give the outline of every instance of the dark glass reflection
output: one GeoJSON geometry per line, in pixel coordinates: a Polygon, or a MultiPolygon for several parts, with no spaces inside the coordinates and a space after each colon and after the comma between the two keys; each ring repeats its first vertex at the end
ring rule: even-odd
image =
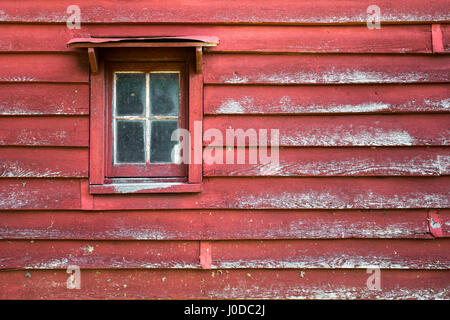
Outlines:
{"type": "Polygon", "coordinates": [[[179,73],[150,73],[150,109],[152,115],[166,115],[177,116],[179,109],[179,73]]]}
{"type": "Polygon", "coordinates": [[[157,121],[151,121],[151,131],[150,154],[150,163],[173,163],[172,152],[173,148],[179,141],[171,141],[171,137],[174,130],[178,128],[178,120],[159,120],[157,121]]]}
{"type": "Polygon", "coordinates": [[[145,142],[144,144],[145,121],[140,121],[118,120],[116,123],[117,136],[116,145],[116,159],[118,163],[145,163],[145,142]]]}
{"type": "Polygon", "coordinates": [[[116,73],[116,116],[136,116],[145,114],[145,103],[146,99],[145,95],[146,79],[146,75],[142,73],[116,73]]]}

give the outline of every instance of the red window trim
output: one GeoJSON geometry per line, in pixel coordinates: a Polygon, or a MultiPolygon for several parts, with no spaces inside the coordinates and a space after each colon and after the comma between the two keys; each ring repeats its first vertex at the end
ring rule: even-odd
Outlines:
{"type": "Polygon", "coordinates": [[[89,180],[89,190],[90,194],[133,193],[161,193],[184,192],[200,192],[202,181],[202,159],[193,159],[195,154],[202,154],[201,150],[194,150],[202,147],[202,129],[198,130],[194,137],[194,123],[203,121],[203,79],[202,74],[196,73],[196,53],[195,48],[160,48],[142,49],[120,48],[108,48],[98,54],[98,73],[91,73],[90,130],[90,157],[89,180]],[[139,62],[144,63],[157,61],[172,62],[184,62],[187,66],[186,78],[187,82],[186,105],[186,126],[191,134],[191,145],[190,150],[191,160],[187,167],[187,177],[182,181],[172,181],[162,182],[157,179],[149,179],[138,182],[131,182],[135,187],[131,187],[129,180],[108,179],[107,168],[109,156],[108,151],[109,136],[108,113],[108,83],[106,66],[112,62],[139,62]]]}

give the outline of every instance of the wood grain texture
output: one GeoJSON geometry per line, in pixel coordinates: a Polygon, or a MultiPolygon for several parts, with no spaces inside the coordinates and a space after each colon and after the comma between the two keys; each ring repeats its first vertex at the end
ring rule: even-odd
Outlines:
{"type": "Polygon", "coordinates": [[[89,114],[89,86],[81,84],[61,84],[39,83],[0,83],[0,115],[9,115],[13,116],[28,115],[82,115],[89,114]]]}
{"type": "Polygon", "coordinates": [[[204,156],[204,176],[331,176],[431,176],[448,175],[450,171],[450,151],[446,148],[413,148],[409,147],[399,148],[280,148],[279,153],[279,163],[261,164],[257,148],[235,149],[225,148],[221,151],[224,159],[219,163],[209,155],[214,153],[205,149],[204,156]],[[245,164],[238,164],[237,156],[240,152],[245,154],[245,164]],[[253,164],[249,161],[251,153],[255,154],[258,162],[253,164]],[[227,158],[235,160],[232,164],[227,164],[227,158]]]}
{"type": "MultiPolygon", "coordinates": [[[[365,26],[268,26],[198,25],[183,25],[183,34],[198,34],[210,36],[216,36],[221,40],[218,46],[203,49],[209,52],[278,52],[301,53],[309,52],[326,53],[330,52],[343,53],[432,53],[432,48],[430,40],[430,27],[426,25],[386,25],[374,32],[365,26]]],[[[73,38],[95,36],[107,37],[113,35],[117,37],[136,36],[158,36],[168,34],[180,34],[180,26],[176,24],[152,25],[150,29],[146,24],[132,25],[119,25],[85,24],[79,29],[68,29],[65,25],[33,24],[18,24],[0,24],[2,36],[0,43],[0,51],[11,52],[77,52],[72,48],[67,48],[66,43],[73,38]]]]}
{"type": "MultiPolygon", "coordinates": [[[[12,212],[4,211],[0,213],[0,239],[107,240],[221,240],[244,239],[334,239],[357,238],[365,239],[432,238],[428,229],[427,210],[378,210],[373,211],[357,210],[353,211],[345,210],[332,211],[290,210],[223,210],[131,211],[127,210],[122,212],[42,211],[20,211],[12,212]]],[[[450,210],[440,210],[439,214],[445,236],[450,237],[450,210]]]]}
{"type": "Polygon", "coordinates": [[[36,209],[80,209],[80,189],[78,180],[62,179],[0,179],[0,210],[6,210],[23,208],[36,209]]]}
{"type": "Polygon", "coordinates": [[[46,117],[24,117],[6,116],[0,118],[0,145],[9,146],[71,146],[84,147],[88,146],[89,140],[89,119],[86,117],[46,117]]]}
{"type": "Polygon", "coordinates": [[[441,24],[442,39],[445,52],[450,52],[450,24],[441,24]]]}
{"type": "Polygon", "coordinates": [[[450,111],[450,86],[443,84],[435,84],[387,85],[378,85],[300,86],[257,86],[213,85],[205,86],[204,94],[205,114],[213,115],[218,114],[341,114],[385,113],[446,112],[450,111]]]}
{"type": "MultiPolygon", "coordinates": [[[[188,2],[133,0],[125,4],[109,0],[21,1],[4,0],[0,9],[0,256],[0,299],[437,299],[450,299],[450,182],[449,149],[450,18],[448,0],[373,0],[259,1],[192,0],[188,2]],[[204,106],[204,114],[194,109],[189,120],[203,119],[203,130],[216,129],[224,135],[227,129],[280,129],[280,163],[248,164],[250,150],[245,148],[247,164],[212,164],[207,161],[202,168],[191,166],[190,182],[203,182],[201,192],[134,194],[89,194],[89,182],[101,184],[104,178],[104,82],[102,76],[90,75],[87,49],[68,48],[65,43],[75,37],[115,37],[160,35],[193,35],[218,36],[219,46],[204,49],[202,72],[190,80],[191,103],[204,106]],[[367,7],[375,4],[381,8],[381,29],[371,30],[366,27],[367,7]],[[81,30],[67,28],[67,6],[75,4],[81,8],[81,30]],[[81,266],[81,290],[67,289],[68,265],[81,266]],[[381,268],[381,290],[369,290],[367,268],[381,268]]],[[[140,49],[119,48],[99,51],[99,73],[103,73],[103,61],[179,61],[194,53],[192,48],[175,50],[170,48],[140,49]]],[[[208,156],[208,138],[196,145],[208,156]]],[[[225,156],[236,149],[221,146],[225,156]]]]}
{"type": "Polygon", "coordinates": [[[450,240],[440,240],[322,240],[318,241],[308,240],[248,241],[226,241],[212,242],[212,268],[225,269],[246,268],[295,268],[316,269],[324,268],[335,269],[342,268],[347,269],[377,267],[384,269],[448,269],[450,265],[450,259],[447,254],[450,244],[450,240]]]}
{"type": "MultiPolygon", "coordinates": [[[[156,194],[146,195],[142,194],[128,195],[94,195],[93,202],[93,210],[131,210],[154,209],[397,209],[420,208],[445,208],[449,206],[449,194],[447,189],[448,177],[424,177],[372,178],[368,177],[348,178],[269,178],[255,178],[250,185],[248,178],[204,178],[203,192],[198,194],[156,194]]],[[[17,209],[80,209],[80,181],[74,180],[31,179],[0,179],[0,210],[17,209]]]]}
{"type": "MultiPolygon", "coordinates": [[[[203,58],[199,61],[197,55],[194,61],[192,57],[189,63],[189,94],[188,101],[189,99],[188,124],[188,129],[190,133],[190,139],[193,139],[188,144],[189,148],[188,155],[193,155],[188,166],[188,182],[191,184],[197,184],[201,187],[203,176],[202,149],[203,125],[203,86],[203,73],[198,73],[199,69],[198,65],[200,62],[200,71],[202,70],[203,58]]],[[[203,57],[202,52],[199,56],[203,57]]]]}
{"type": "Polygon", "coordinates": [[[232,146],[234,136],[241,138],[241,142],[235,137],[233,146],[244,146],[242,140],[246,134],[257,139],[245,139],[245,146],[270,145],[271,143],[271,130],[279,130],[279,146],[286,147],[302,147],[324,146],[328,147],[341,146],[445,146],[449,144],[449,114],[428,115],[423,114],[419,115],[366,115],[326,116],[262,116],[258,117],[247,115],[225,116],[205,116],[204,123],[205,136],[210,128],[220,132],[223,138],[223,143],[206,135],[204,141],[204,146],[232,146]],[[268,137],[259,139],[260,130],[266,130],[268,137]],[[227,130],[229,130],[229,138],[227,142],[227,130]]]}
{"type": "Polygon", "coordinates": [[[384,269],[449,269],[450,260],[446,253],[449,249],[450,239],[437,240],[287,240],[257,241],[221,241],[217,242],[201,241],[200,246],[197,241],[184,242],[176,241],[28,241],[1,241],[0,262],[0,269],[65,269],[71,265],[76,265],[83,269],[130,269],[134,268],[145,269],[173,268],[182,269],[258,269],[262,268],[279,269],[293,268],[316,269],[330,269],[341,268],[348,269],[376,267],[384,269]],[[21,255],[14,254],[21,251],[21,255]]]}
{"type": "Polygon", "coordinates": [[[8,147],[0,148],[0,177],[7,178],[48,178],[46,177],[65,178],[71,177],[82,178],[88,176],[88,149],[82,148],[48,148],[44,147],[40,148],[8,147]]]}
{"type": "Polygon", "coordinates": [[[87,55],[83,54],[68,54],[47,53],[43,54],[21,53],[15,53],[13,54],[8,53],[4,54],[0,54],[0,63],[3,67],[0,70],[0,82],[60,82],[87,83],[89,80],[89,65],[87,55]]]}
{"type": "Polygon", "coordinates": [[[7,24],[2,24],[0,27],[2,34],[2,38],[0,41],[0,52],[48,52],[52,53],[61,52],[81,52],[83,51],[65,47],[66,43],[73,38],[82,37],[88,37],[89,33],[85,31],[85,26],[81,29],[69,29],[66,24],[60,25],[36,24],[25,24],[18,22],[19,23],[7,24]]]}
{"type": "Polygon", "coordinates": [[[163,209],[299,209],[387,209],[430,208],[445,208],[449,206],[448,177],[372,178],[339,178],[335,177],[313,178],[289,178],[255,178],[250,182],[248,178],[204,178],[203,193],[192,195],[126,195],[122,197],[102,195],[94,196],[94,209],[101,210],[163,209]]]}
{"type": "Polygon", "coordinates": [[[401,26],[387,25],[376,32],[370,30],[365,26],[304,26],[300,27],[294,26],[267,26],[251,27],[247,26],[231,27],[219,27],[213,29],[220,40],[220,45],[206,49],[209,52],[227,52],[300,53],[417,53],[431,53],[430,39],[430,31],[428,26],[416,25],[401,26]]]}
{"type": "MultiPolygon", "coordinates": [[[[204,2],[200,0],[191,1],[187,3],[150,1],[141,0],[132,2],[126,7],[108,0],[97,1],[95,5],[87,0],[78,0],[78,5],[82,13],[82,24],[95,23],[207,23],[285,24],[365,24],[367,17],[366,9],[374,3],[369,0],[351,0],[340,3],[329,0],[323,0],[311,2],[289,0],[275,6],[273,2],[268,0],[259,1],[256,7],[253,1],[229,1],[225,2],[218,0],[204,2]]],[[[394,2],[387,0],[378,0],[377,5],[382,8],[381,23],[439,22],[450,21],[446,0],[431,0],[426,3],[419,0],[399,0],[394,2]]],[[[68,0],[55,2],[50,0],[42,0],[38,3],[28,1],[19,6],[13,0],[7,0],[2,5],[1,22],[34,22],[65,23],[69,14],[66,13],[67,7],[73,3],[68,0]]]]}
{"type": "Polygon", "coordinates": [[[199,268],[199,247],[198,242],[150,241],[116,241],[112,242],[98,241],[36,241],[32,243],[28,241],[5,241],[1,243],[0,260],[0,269],[65,269],[71,265],[76,265],[82,268],[98,268],[102,269],[129,268],[199,268]],[[16,252],[22,252],[18,256],[16,252]]]}
{"type": "Polygon", "coordinates": [[[90,66],[90,71],[92,75],[94,75],[98,73],[98,60],[99,58],[98,53],[98,49],[94,48],[88,48],[88,55],[90,66]]]}
{"type": "Polygon", "coordinates": [[[439,57],[429,56],[414,56],[362,55],[314,55],[310,54],[300,55],[284,55],[228,54],[210,54],[204,56],[204,83],[209,84],[281,84],[285,85],[298,84],[351,84],[404,83],[421,83],[440,82],[445,83],[450,81],[450,57],[445,55],[439,57]]]}
{"type": "Polygon", "coordinates": [[[371,290],[367,288],[367,280],[372,275],[363,270],[301,270],[297,269],[285,270],[224,270],[220,272],[215,270],[87,270],[81,269],[81,290],[67,290],[66,282],[69,277],[65,270],[21,270],[0,272],[0,298],[5,299],[174,299],[385,299],[389,300],[408,299],[424,300],[441,299],[449,299],[449,270],[381,270],[381,290],[371,290]],[[27,271],[30,277],[26,277],[27,271]]]}
{"type": "Polygon", "coordinates": [[[90,76],[90,97],[89,95],[90,105],[89,132],[89,184],[103,184],[105,179],[107,149],[106,138],[107,127],[106,123],[106,88],[105,65],[103,60],[99,60],[99,73],[90,76]]]}

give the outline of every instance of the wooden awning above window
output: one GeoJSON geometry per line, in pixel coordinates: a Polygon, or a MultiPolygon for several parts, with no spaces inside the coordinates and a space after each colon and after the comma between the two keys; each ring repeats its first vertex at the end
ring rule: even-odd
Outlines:
{"type": "Polygon", "coordinates": [[[78,38],[71,39],[67,44],[68,47],[194,47],[215,46],[219,44],[219,39],[214,36],[154,36],[152,37],[128,37],[106,38],[100,37],[78,38]]]}
{"type": "Polygon", "coordinates": [[[216,36],[153,36],[151,37],[99,37],[77,38],[72,39],[67,43],[67,47],[80,48],[88,48],[89,60],[91,65],[91,69],[95,74],[98,68],[97,63],[97,57],[96,48],[130,47],[137,48],[174,47],[194,47],[196,50],[196,69],[197,73],[202,73],[202,47],[218,46],[219,40],[216,36]]]}

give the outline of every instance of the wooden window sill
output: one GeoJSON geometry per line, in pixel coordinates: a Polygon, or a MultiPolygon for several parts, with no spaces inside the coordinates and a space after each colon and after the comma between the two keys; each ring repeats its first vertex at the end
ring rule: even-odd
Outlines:
{"type": "Polygon", "coordinates": [[[195,183],[179,182],[152,182],[148,183],[116,183],[97,185],[89,185],[89,193],[94,194],[133,194],[137,193],[141,194],[146,193],[197,193],[202,191],[202,184],[195,183]]]}

